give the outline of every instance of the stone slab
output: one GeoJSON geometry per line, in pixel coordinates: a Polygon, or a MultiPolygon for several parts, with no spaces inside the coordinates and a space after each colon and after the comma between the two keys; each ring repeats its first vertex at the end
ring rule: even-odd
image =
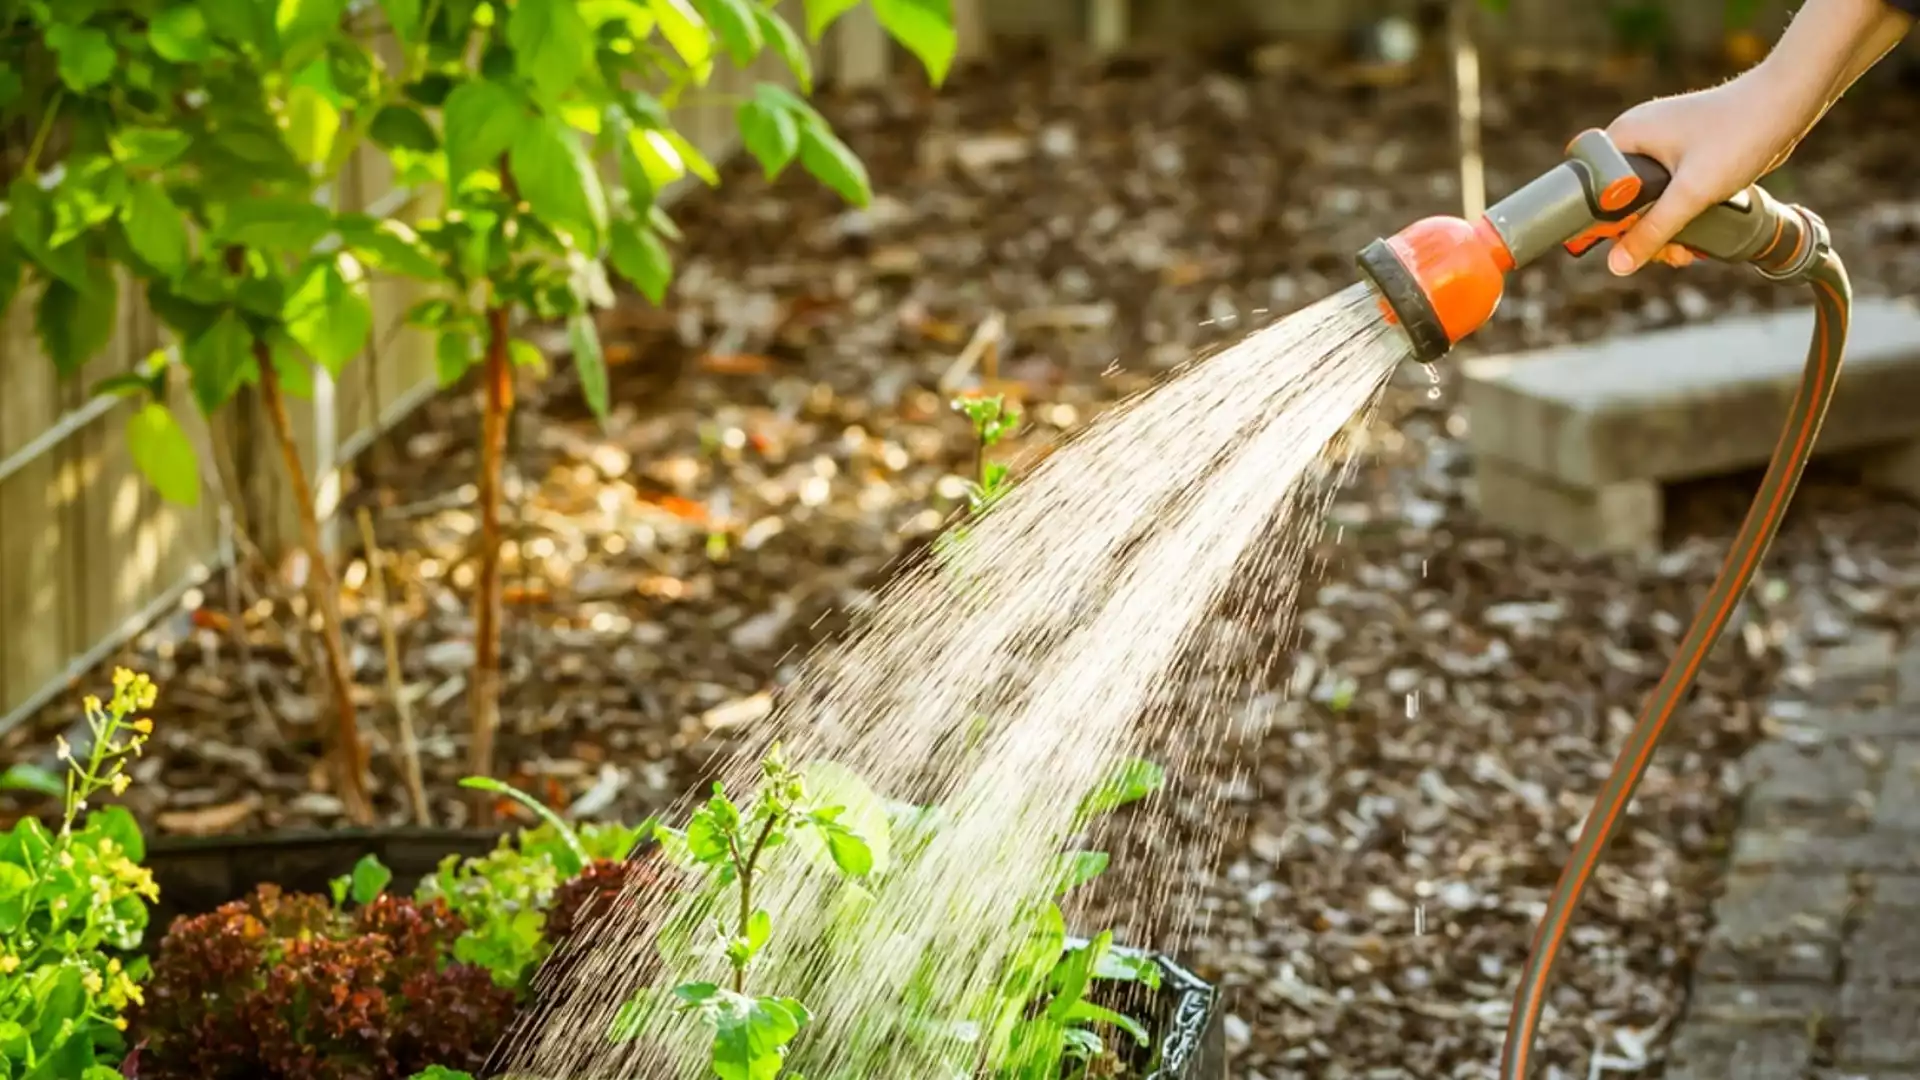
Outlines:
{"type": "Polygon", "coordinates": [[[1689,1023],[1677,1032],[1669,1052],[1665,1080],[1801,1080],[1813,1059],[1813,1043],[1808,1033],[1789,1028],[1689,1023]]]}
{"type": "Polygon", "coordinates": [[[1836,1063],[1843,1067],[1876,1066],[1920,1067],[1920,988],[1892,989],[1862,984],[1849,984],[1842,993],[1840,1035],[1836,1049],[1836,1063]]]}
{"type": "Polygon", "coordinates": [[[1896,746],[1882,783],[1875,809],[1875,826],[1883,830],[1912,834],[1914,844],[1920,845],[1920,743],[1909,742],[1896,746]]]}
{"type": "Polygon", "coordinates": [[[1810,816],[1830,818],[1862,804],[1870,795],[1876,780],[1858,752],[1848,743],[1824,742],[1807,748],[1778,741],[1763,743],[1751,750],[1740,763],[1750,785],[1744,810],[1748,821],[1784,824],[1804,824],[1810,816]]]}
{"type": "Polygon", "coordinates": [[[1920,844],[1914,836],[1888,831],[1875,831],[1846,835],[1809,828],[1758,826],[1737,831],[1732,858],[1735,869],[1749,871],[1775,870],[1810,871],[1866,871],[1901,874],[1920,874],[1920,844]]]}
{"type": "Polygon", "coordinates": [[[1524,535],[1539,537],[1577,552],[1632,552],[1657,548],[1662,534],[1664,505],[1662,491],[1654,482],[1630,482],[1593,489],[1579,488],[1534,475],[1492,457],[1477,461],[1473,485],[1475,507],[1489,522],[1524,535]]]}
{"type": "Polygon", "coordinates": [[[1844,873],[1818,872],[1792,874],[1737,872],[1730,876],[1724,892],[1713,907],[1715,921],[1696,968],[1706,980],[1749,982],[1820,982],[1834,979],[1839,969],[1841,935],[1852,896],[1851,882],[1844,873]]]}
{"type": "Polygon", "coordinates": [[[1729,1025],[1773,1025],[1805,1030],[1833,1013],[1837,1005],[1837,988],[1815,983],[1740,983],[1696,979],[1689,1004],[1688,1022],[1705,1021],[1729,1025]]]}
{"type": "MultiPolygon", "coordinates": [[[[1470,359],[1461,366],[1470,445],[1476,459],[1497,459],[1536,475],[1586,489],[1632,480],[1671,481],[1719,474],[1763,463],[1774,449],[1789,403],[1798,388],[1813,320],[1810,307],[1516,354],[1470,359]]],[[[1819,444],[1822,451],[1875,447],[1920,435],[1920,339],[1920,311],[1903,302],[1863,297],[1854,310],[1845,364],[1819,444]]]]}
{"type": "MultiPolygon", "coordinates": [[[[1920,988],[1920,913],[1910,908],[1891,906],[1876,906],[1867,910],[1850,936],[1845,949],[1846,977],[1849,983],[1867,987],[1898,988],[1920,988]]],[[[1920,1013],[1915,1016],[1916,1026],[1920,1026],[1920,1013]]]]}

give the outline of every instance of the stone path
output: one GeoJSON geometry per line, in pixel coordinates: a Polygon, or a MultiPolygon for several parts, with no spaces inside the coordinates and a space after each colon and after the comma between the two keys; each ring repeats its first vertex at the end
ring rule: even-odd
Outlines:
{"type": "Polygon", "coordinates": [[[1773,705],[1778,729],[1741,763],[1746,792],[1724,892],[1714,905],[1715,929],[1696,966],[1689,1009],[1674,1035],[1665,1076],[1674,1080],[1920,1080],[1920,639],[1901,644],[1891,633],[1868,634],[1822,656],[1811,687],[1773,705]]]}

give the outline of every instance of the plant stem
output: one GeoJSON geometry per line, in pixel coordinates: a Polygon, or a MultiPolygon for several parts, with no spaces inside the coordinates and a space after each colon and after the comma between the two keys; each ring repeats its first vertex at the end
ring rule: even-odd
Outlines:
{"type": "MultiPolygon", "coordinates": [[[[510,358],[510,308],[496,292],[486,312],[487,338],[483,369],[484,397],[478,489],[480,536],[479,565],[474,603],[475,653],[470,692],[470,774],[491,777],[494,769],[494,741],[499,722],[502,585],[501,557],[503,544],[500,517],[507,431],[513,405],[513,377],[510,358]]],[[[510,201],[518,198],[507,157],[503,154],[498,162],[503,188],[510,201]]],[[[491,803],[479,792],[474,811],[482,824],[491,820],[491,803]]]]}
{"type": "MultiPolygon", "coordinates": [[[[740,890],[738,936],[746,937],[753,910],[752,897],[753,876],[759,859],[779,821],[777,816],[770,814],[744,863],[740,859],[737,846],[734,850],[734,856],[740,879],[740,890]]],[[[733,978],[735,993],[745,993],[745,965],[735,968],[733,978]]]]}
{"type": "Polygon", "coordinates": [[[425,793],[416,734],[402,676],[400,653],[385,581],[381,550],[378,545],[370,512],[363,506],[358,509],[357,519],[368,567],[369,586],[377,605],[377,613],[385,658],[388,689],[396,714],[403,772],[416,824],[431,828],[431,812],[425,793]]]}
{"type": "Polygon", "coordinates": [[[268,342],[256,337],[252,344],[261,399],[270,420],[291,491],[309,564],[307,580],[311,599],[321,618],[321,641],[336,714],[331,749],[336,782],[349,818],[358,825],[372,825],[374,818],[365,785],[366,755],[358,733],[357,714],[352,698],[353,677],[347,660],[334,573],[324,553],[314,499],[304,468],[268,342]]]}

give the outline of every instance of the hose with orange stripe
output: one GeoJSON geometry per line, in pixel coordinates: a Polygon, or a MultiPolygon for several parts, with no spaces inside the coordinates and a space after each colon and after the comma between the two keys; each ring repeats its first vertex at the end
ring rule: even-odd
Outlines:
{"type": "MultiPolygon", "coordinates": [[[[1803,379],[1759,490],[1700,609],[1643,708],[1585,822],[1541,920],[1517,989],[1498,1073],[1503,1080],[1527,1080],[1552,971],[1583,893],[1653,755],[1656,745],[1730,619],[1774,537],[1813,450],[1832,397],[1847,337],[1852,295],[1848,277],[1819,218],[1803,208],[1779,203],[1756,185],[1702,215],[1675,239],[1700,255],[1751,265],[1769,280],[1809,284],[1814,298],[1814,329],[1803,379]]],[[[1363,249],[1357,262],[1379,294],[1383,315],[1406,330],[1418,359],[1431,364],[1490,317],[1504,290],[1505,275],[1559,245],[1577,256],[1622,233],[1665,188],[1667,171],[1651,159],[1621,154],[1602,132],[1588,131],[1568,146],[1568,160],[1495,205],[1475,224],[1456,218],[1429,218],[1363,249]]]]}

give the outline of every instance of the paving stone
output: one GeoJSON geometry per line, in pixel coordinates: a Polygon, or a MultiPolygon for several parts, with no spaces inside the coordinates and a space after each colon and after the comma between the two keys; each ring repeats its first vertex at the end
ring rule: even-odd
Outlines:
{"type": "Polygon", "coordinates": [[[1836,1063],[1844,1068],[1863,1066],[1920,1066],[1920,988],[1891,989],[1850,983],[1842,993],[1841,1008],[1842,1021],[1836,1056],[1836,1063]]]}
{"type": "Polygon", "coordinates": [[[1811,747],[1799,747],[1783,741],[1761,743],[1745,756],[1740,765],[1750,784],[1743,813],[1748,821],[1761,824],[1804,824],[1811,818],[1827,819],[1843,817],[1863,804],[1878,781],[1852,743],[1828,741],[1811,747]]]}
{"type": "Polygon", "coordinates": [[[1812,661],[1817,676],[1812,696],[1823,701],[1845,701],[1864,693],[1885,693],[1893,690],[1896,682],[1898,635],[1890,630],[1855,630],[1845,642],[1823,650],[1812,661]]]}
{"type": "MultiPolygon", "coordinates": [[[[1864,986],[1920,987],[1920,912],[1910,908],[1877,906],[1867,910],[1849,937],[1844,950],[1847,982],[1864,986]]],[[[1916,1024],[1920,1026],[1920,1016],[1916,1016],[1916,1024]]]]}
{"type": "Polygon", "coordinates": [[[1920,899],[1920,875],[1910,874],[1876,874],[1871,877],[1870,903],[1878,907],[1908,909],[1915,919],[1920,916],[1920,899]]]}
{"type": "Polygon", "coordinates": [[[1883,708],[1859,709],[1794,699],[1784,699],[1770,703],[1767,711],[1771,723],[1778,728],[1784,741],[1802,744],[1859,739],[1920,741],[1920,708],[1883,708]]]}
{"type": "Polygon", "coordinates": [[[1700,958],[1698,971],[1708,979],[1744,982],[1816,982],[1835,978],[1839,967],[1841,927],[1852,896],[1847,875],[1828,872],[1786,873],[1736,873],[1729,879],[1724,893],[1714,906],[1715,925],[1700,958]]]}
{"type": "Polygon", "coordinates": [[[1908,636],[1897,651],[1895,662],[1896,676],[1896,704],[1901,705],[1920,705],[1920,633],[1908,636]]]}
{"type": "Polygon", "coordinates": [[[1822,1069],[1814,1073],[1815,1080],[1920,1080],[1920,1071],[1896,1069],[1890,1071],[1877,1068],[1865,1069],[1822,1069]]]}
{"type": "Polygon", "coordinates": [[[1687,1014],[1690,1022],[1696,1020],[1714,1021],[1730,1025],[1763,1025],[1786,1026],[1805,1031],[1816,1020],[1832,1014],[1837,1004],[1837,989],[1831,986],[1812,983],[1781,983],[1755,984],[1709,981],[1696,979],[1687,1014]]]}
{"type": "Polygon", "coordinates": [[[1732,858],[1735,869],[1753,871],[1783,868],[1805,871],[1839,871],[1856,870],[1920,875],[1920,843],[1912,836],[1890,831],[1879,831],[1844,834],[1831,829],[1798,828],[1774,825],[1737,830],[1732,858]]]}
{"type": "Polygon", "coordinates": [[[1688,1023],[1677,1032],[1670,1050],[1665,1080],[1801,1080],[1811,1062],[1814,1047],[1807,1033],[1790,1028],[1688,1023]]]}
{"type": "Polygon", "coordinates": [[[1906,743],[1896,747],[1879,792],[1875,810],[1875,825],[1883,829],[1920,834],[1920,743],[1906,743]]]}

